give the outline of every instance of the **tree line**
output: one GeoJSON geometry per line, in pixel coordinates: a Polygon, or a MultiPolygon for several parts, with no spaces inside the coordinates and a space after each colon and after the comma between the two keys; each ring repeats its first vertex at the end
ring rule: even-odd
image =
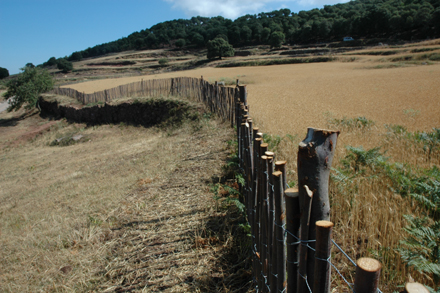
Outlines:
{"type": "Polygon", "coordinates": [[[94,57],[121,51],[174,47],[205,48],[209,42],[220,36],[235,47],[264,44],[276,47],[284,43],[295,44],[318,42],[340,41],[344,36],[351,36],[355,38],[386,38],[393,37],[400,40],[419,39],[438,36],[440,32],[440,0],[355,0],[344,4],[326,5],[321,9],[314,9],[295,13],[286,8],[266,13],[261,13],[252,15],[248,14],[238,18],[234,21],[220,16],[214,17],[193,17],[189,19],[180,19],[162,22],[118,40],[90,47],[82,51],[75,52],[65,59],[69,61],[78,61],[84,58],[94,57]]]}

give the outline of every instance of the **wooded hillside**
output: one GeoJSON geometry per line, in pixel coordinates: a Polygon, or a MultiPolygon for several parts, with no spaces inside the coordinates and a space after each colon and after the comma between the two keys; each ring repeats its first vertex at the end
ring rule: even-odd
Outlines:
{"type": "Polygon", "coordinates": [[[247,15],[240,17],[234,21],[219,16],[210,18],[197,16],[190,19],[181,19],[163,22],[115,41],[98,45],[72,54],[67,58],[71,61],[78,61],[84,58],[99,56],[104,54],[129,50],[168,47],[184,47],[201,48],[205,47],[208,41],[220,36],[236,47],[251,45],[267,44],[275,46],[280,37],[284,37],[285,43],[294,44],[317,42],[341,41],[344,36],[352,36],[355,40],[361,38],[391,38],[400,40],[423,39],[429,37],[435,37],[440,35],[440,0],[355,0],[344,4],[326,5],[321,9],[315,9],[295,13],[288,9],[284,9],[256,15],[247,15]]]}

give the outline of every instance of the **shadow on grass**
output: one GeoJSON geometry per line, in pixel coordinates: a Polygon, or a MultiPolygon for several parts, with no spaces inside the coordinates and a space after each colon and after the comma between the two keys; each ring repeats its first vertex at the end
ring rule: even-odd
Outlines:
{"type": "Polygon", "coordinates": [[[196,243],[202,247],[207,247],[211,246],[218,249],[216,255],[210,274],[200,277],[188,277],[185,281],[189,283],[194,292],[254,292],[254,287],[252,279],[251,239],[242,227],[245,223],[245,219],[236,206],[232,204],[228,204],[221,207],[219,212],[207,219],[203,228],[200,238],[196,239],[196,243]]]}
{"type": "Polygon", "coordinates": [[[38,112],[36,111],[28,111],[18,116],[6,119],[0,119],[0,127],[11,127],[15,126],[21,121],[25,119],[33,116],[38,114],[38,112]]]}

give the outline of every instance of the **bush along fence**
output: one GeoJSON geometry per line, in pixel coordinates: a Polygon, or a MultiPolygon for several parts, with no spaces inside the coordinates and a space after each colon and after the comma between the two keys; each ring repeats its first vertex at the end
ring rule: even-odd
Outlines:
{"type": "MultiPolygon", "coordinates": [[[[263,141],[263,134],[255,127],[249,114],[246,86],[237,84],[236,88],[222,86],[218,83],[212,84],[200,79],[182,77],[178,78],[142,81],[91,94],[80,93],[72,89],[58,88],[53,91],[57,94],[65,95],[75,98],[84,103],[108,102],[117,98],[131,96],[144,96],[157,97],[170,95],[187,97],[205,104],[212,113],[216,114],[225,121],[229,121],[232,127],[236,126],[240,167],[245,180],[241,189],[246,212],[252,235],[253,275],[257,292],[299,292],[329,293],[331,289],[331,268],[336,272],[353,292],[360,293],[382,292],[378,289],[378,284],[382,265],[379,261],[369,258],[360,258],[355,262],[331,239],[333,224],[330,220],[330,208],[328,190],[329,175],[339,133],[335,131],[309,128],[306,137],[299,145],[297,161],[298,188],[288,188],[286,177],[286,161],[275,161],[275,153],[268,151],[268,144],[263,141]],[[356,269],[354,283],[348,282],[331,261],[331,251],[332,247],[340,251],[356,269]]],[[[429,292],[424,286],[418,283],[407,283],[404,293],[429,292]]]]}

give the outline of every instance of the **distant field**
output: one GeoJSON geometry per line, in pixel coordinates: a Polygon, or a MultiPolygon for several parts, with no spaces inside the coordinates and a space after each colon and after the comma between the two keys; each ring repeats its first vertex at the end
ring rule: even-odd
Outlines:
{"type": "Polygon", "coordinates": [[[326,127],[326,113],[338,118],[364,116],[380,124],[397,124],[406,126],[411,130],[427,130],[440,125],[440,116],[438,111],[440,104],[440,84],[437,79],[440,74],[440,64],[391,68],[371,69],[375,61],[366,60],[358,62],[340,62],[231,68],[207,68],[162,74],[93,81],[67,86],[87,93],[98,91],[143,79],[153,79],[183,76],[198,77],[204,76],[206,80],[218,80],[222,78],[240,79],[248,84],[249,100],[252,115],[261,129],[265,132],[276,134],[294,133],[303,134],[308,126],[319,127],[326,127]]]}

